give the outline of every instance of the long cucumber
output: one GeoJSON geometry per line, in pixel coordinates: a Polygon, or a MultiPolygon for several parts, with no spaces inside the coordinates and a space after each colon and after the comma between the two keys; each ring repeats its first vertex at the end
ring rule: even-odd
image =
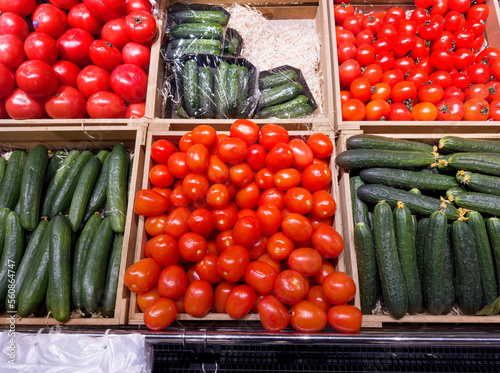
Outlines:
{"type": "Polygon", "coordinates": [[[356,224],[354,231],[354,241],[356,253],[359,287],[361,306],[361,310],[363,314],[370,314],[376,304],[377,298],[377,279],[378,275],[375,251],[372,234],[369,226],[362,222],[356,224]]]}
{"type": "Polygon", "coordinates": [[[96,212],[100,210],[103,206],[106,200],[107,183],[108,179],[109,167],[109,163],[110,157],[108,156],[104,161],[102,166],[97,180],[93,189],[88,203],[84,213],[83,222],[87,222],[90,217],[96,212]]]}
{"type": "Polygon", "coordinates": [[[121,233],[125,230],[127,207],[127,187],[129,164],[129,155],[123,144],[116,144],[110,155],[108,174],[107,196],[111,225],[114,232],[121,233]]]}
{"type": "Polygon", "coordinates": [[[123,234],[116,234],[109,259],[103,293],[101,303],[101,311],[104,317],[112,317],[114,313],[116,302],[121,259],[123,248],[123,241],[124,237],[123,234]]]}
{"type": "MultiPolygon", "coordinates": [[[[6,220],[4,247],[0,261],[0,301],[3,306],[3,304],[7,295],[13,294],[14,290],[16,273],[21,263],[21,260],[24,253],[24,245],[25,235],[18,215],[14,212],[10,212],[6,220]]],[[[9,303],[8,312],[13,310],[11,303],[9,303]]]]}
{"type": "Polygon", "coordinates": [[[432,174],[416,171],[403,170],[387,168],[372,168],[360,171],[360,177],[367,183],[381,184],[403,189],[417,188],[421,190],[447,190],[453,187],[458,187],[459,185],[454,176],[443,175],[439,174],[432,174]]]}
{"type": "Polygon", "coordinates": [[[21,184],[24,166],[27,156],[25,151],[21,150],[14,150],[11,155],[3,177],[0,189],[0,208],[6,207],[12,210],[14,209],[19,199],[21,191],[21,184]]]}
{"type": "Polygon", "coordinates": [[[497,273],[497,287],[500,288],[500,218],[493,217],[488,219],[487,223],[486,223],[488,235],[490,242],[494,260],[496,275],[497,273]]]}
{"type": "Polygon", "coordinates": [[[373,150],[369,149],[352,149],[340,153],[336,158],[336,163],[341,167],[347,169],[352,169],[376,167],[405,168],[429,166],[435,162],[435,158],[433,154],[424,152],[407,151],[387,150],[377,149],[373,150]]]}

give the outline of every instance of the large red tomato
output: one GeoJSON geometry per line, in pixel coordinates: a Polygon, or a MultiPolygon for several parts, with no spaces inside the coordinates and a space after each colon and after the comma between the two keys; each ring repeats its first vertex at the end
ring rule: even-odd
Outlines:
{"type": "Polygon", "coordinates": [[[123,62],[122,55],[119,49],[118,49],[109,42],[101,40],[94,40],[91,44],[89,48],[89,52],[90,58],[94,64],[108,71],[111,71],[123,62]]]}
{"type": "Polygon", "coordinates": [[[98,19],[105,22],[115,19],[120,18],[124,15],[125,11],[125,2],[122,0],[83,0],[84,4],[91,13],[98,19]]]}
{"type": "Polygon", "coordinates": [[[52,119],[69,119],[84,118],[86,111],[86,100],[82,93],[74,87],[68,86],[60,86],[54,94],[45,98],[45,111],[52,119]]]}
{"type": "Polygon", "coordinates": [[[24,45],[22,41],[17,37],[9,34],[0,35],[0,63],[11,69],[15,69],[22,64],[26,57],[24,50],[24,45]]]}
{"type": "Polygon", "coordinates": [[[63,60],[60,60],[53,64],[52,67],[58,78],[58,86],[71,86],[77,88],[77,77],[80,72],[80,68],[72,62],[63,60]]]}
{"type": "Polygon", "coordinates": [[[87,66],[90,62],[89,48],[94,39],[94,38],[89,32],[82,29],[73,28],[65,31],[57,40],[59,48],[59,58],[73,62],[80,67],[87,66]]]}
{"type": "Polygon", "coordinates": [[[132,41],[131,40],[126,33],[125,26],[125,22],[123,18],[118,18],[107,22],[102,28],[101,33],[102,40],[108,41],[110,42],[119,49],[122,49],[124,45],[132,41]]]}
{"type": "Polygon", "coordinates": [[[7,68],[4,64],[0,64],[0,98],[3,98],[7,96],[14,88],[15,82],[15,78],[14,74],[11,69],[7,68]]]}
{"type": "Polygon", "coordinates": [[[49,35],[55,39],[62,35],[66,27],[67,19],[66,13],[65,13],[55,6],[50,4],[41,4],[36,7],[31,17],[33,28],[36,32],[41,32],[49,35]]]}
{"type": "Polygon", "coordinates": [[[124,64],[133,64],[137,65],[146,70],[149,67],[151,51],[146,45],[134,42],[129,42],[123,47],[122,52],[122,56],[124,64]]]}
{"type": "Polygon", "coordinates": [[[156,34],[156,21],[150,12],[144,11],[136,11],[129,14],[125,17],[125,26],[126,32],[129,38],[133,41],[140,43],[148,43],[152,41],[156,34]]]}
{"type": "Polygon", "coordinates": [[[34,98],[30,96],[19,88],[17,88],[12,91],[10,95],[6,97],[5,102],[5,109],[8,115],[13,119],[36,119],[40,118],[45,114],[43,98],[34,98]]]}
{"type": "Polygon", "coordinates": [[[117,95],[111,92],[100,91],[94,94],[88,99],[87,104],[87,112],[91,118],[123,118],[125,114],[126,110],[126,106],[124,101],[117,95]]]}
{"type": "Polygon", "coordinates": [[[111,91],[111,87],[109,81],[110,75],[107,71],[100,67],[93,65],[89,65],[81,70],[77,77],[76,82],[78,88],[86,98],[88,98],[96,93],[103,91],[111,91]]]}
{"type": "Polygon", "coordinates": [[[147,91],[148,78],[143,69],[136,65],[128,64],[123,64],[116,67],[113,71],[110,78],[110,83],[113,91],[125,101],[131,103],[143,101],[145,100],[147,91]]]}
{"type": "Polygon", "coordinates": [[[22,63],[16,71],[16,81],[20,89],[21,89],[29,95],[33,97],[45,97],[55,92],[58,85],[58,78],[50,65],[43,61],[39,60],[32,60],[22,63]]]}
{"type": "Polygon", "coordinates": [[[16,36],[21,40],[24,41],[29,32],[29,27],[25,20],[17,14],[9,12],[10,13],[3,13],[0,17],[0,35],[8,34],[16,36]]]}
{"type": "Polygon", "coordinates": [[[76,5],[71,8],[68,14],[68,22],[70,27],[83,29],[93,35],[99,35],[104,25],[104,23],[93,16],[83,3],[81,3],[76,5]]]}
{"type": "Polygon", "coordinates": [[[32,13],[36,5],[36,0],[0,0],[0,12],[5,13],[10,12],[15,13],[22,17],[26,17],[32,13]]]}
{"type": "Polygon", "coordinates": [[[50,65],[52,65],[57,61],[58,53],[58,46],[54,38],[47,34],[40,32],[36,32],[31,34],[27,37],[25,41],[24,48],[27,58],[31,60],[40,60],[45,62],[50,65]]]}

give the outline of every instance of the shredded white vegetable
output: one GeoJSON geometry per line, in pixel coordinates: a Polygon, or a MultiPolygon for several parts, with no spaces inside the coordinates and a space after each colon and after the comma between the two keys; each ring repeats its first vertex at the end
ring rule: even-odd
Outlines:
{"type": "Polygon", "coordinates": [[[285,65],[289,65],[300,69],[319,108],[314,115],[323,116],[323,93],[321,89],[323,80],[323,76],[319,67],[321,44],[321,40],[315,29],[314,20],[268,21],[261,12],[251,7],[235,4],[227,8],[231,16],[228,26],[238,31],[244,40],[242,52],[242,56],[252,62],[257,61],[258,69],[262,71],[285,65]]]}

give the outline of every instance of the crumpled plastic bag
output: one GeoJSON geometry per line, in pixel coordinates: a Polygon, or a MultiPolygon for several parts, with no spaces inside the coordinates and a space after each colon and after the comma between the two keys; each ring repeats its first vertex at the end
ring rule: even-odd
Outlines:
{"type": "Polygon", "coordinates": [[[140,334],[108,335],[109,330],[101,337],[91,337],[76,333],[61,333],[61,328],[51,329],[49,334],[42,334],[40,330],[37,334],[16,332],[14,337],[6,331],[0,333],[0,372],[5,373],[17,373],[21,372],[32,373],[60,373],[64,372],[79,373],[120,373],[124,372],[131,373],[142,373],[151,372],[153,364],[153,347],[146,342],[145,336],[140,334]],[[13,337],[16,345],[15,364],[12,364],[10,346],[13,337]]]}

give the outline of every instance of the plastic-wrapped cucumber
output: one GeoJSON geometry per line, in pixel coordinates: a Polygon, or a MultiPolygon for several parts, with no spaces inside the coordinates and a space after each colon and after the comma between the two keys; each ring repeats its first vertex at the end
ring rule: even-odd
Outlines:
{"type": "Polygon", "coordinates": [[[266,76],[266,77],[259,78],[258,83],[261,90],[275,87],[280,86],[284,84],[292,82],[297,80],[298,75],[296,71],[292,70],[286,70],[281,72],[266,76]]]}
{"type": "Polygon", "coordinates": [[[218,24],[210,23],[183,23],[185,24],[180,24],[174,27],[170,30],[170,34],[175,38],[194,39],[200,38],[205,39],[222,39],[223,34],[224,30],[222,26],[218,24]]]}
{"type": "Polygon", "coordinates": [[[237,108],[238,110],[239,92],[238,65],[230,65],[228,71],[226,83],[227,81],[228,112],[228,116],[232,117],[236,116],[237,108]]]}
{"type": "Polygon", "coordinates": [[[186,54],[209,54],[220,55],[220,47],[209,46],[201,44],[202,45],[189,45],[181,46],[175,49],[170,50],[167,54],[167,60],[173,60],[179,58],[186,54]]]}
{"type": "Polygon", "coordinates": [[[199,105],[198,101],[198,89],[199,85],[198,74],[198,68],[196,60],[187,60],[184,66],[183,77],[184,99],[185,107],[187,112],[189,116],[194,116],[194,112],[198,109],[199,105]]]}
{"type": "Polygon", "coordinates": [[[187,10],[182,10],[172,14],[173,19],[178,23],[194,23],[213,24],[226,25],[228,22],[228,17],[225,13],[218,11],[187,10]]]}
{"type": "Polygon", "coordinates": [[[226,33],[226,37],[224,45],[224,52],[230,55],[234,55],[236,53],[239,46],[239,41],[237,37],[229,38],[226,33]]]}
{"type": "Polygon", "coordinates": [[[225,62],[221,62],[218,67],[216,76],[215,81],[215,110],[217,118],[228,118],[228,108],[227,85],[227,78],[229,70],[229,63],[225,62]]]}
{"type": "Polygon", "coordinates": [[[247,116],[246,109],[247,111],[248,90],[249,80],[248,69],[243,66],[238,66],[238,70],[239,92],[239,97],[237,113],[237,118],[246,118],[247,116]]]}
{"type": "Polygon", "coordinates": [[[259,101],[259,107],[264,108],[280,104],[291,100],[302,93],[303,89],[302,85],[297,82],[292,82],[276,87],[267,89],[262,92],[259,101]]]}
{"type": "MultiPolygon", "coordinates": [[[[256,118],[264,119],[273,117],[278,118],[291,118],[290,114],[291,115],[296,112],[297,107],[301,107],[302,105],[307,104],[307,97],[303,95],[300,95],[292,100],[285,103],[268,107],[263,109],[257,114],[256,118]]],[[[311,109],[312,112],[312,107],[308,105],[311,109]]]]}
{"type": "Polygon", "coordinates": [[[176,49],[182,47],[209,47],[216,48],[220,50],[222,46],[222,44],[219,40],[205,39],[175,39],[170,41],[170,44],[171,48],[176,49]]]}
{"type": "Polygon", "coordinates": [[[214,118],[215,115],[214,110],[214,103],[213,80],[212,70],[208,67],[204,67],[206,68],[202,68],[199,74],[199,96],[201,116],[203,118],[214,118]]]}

